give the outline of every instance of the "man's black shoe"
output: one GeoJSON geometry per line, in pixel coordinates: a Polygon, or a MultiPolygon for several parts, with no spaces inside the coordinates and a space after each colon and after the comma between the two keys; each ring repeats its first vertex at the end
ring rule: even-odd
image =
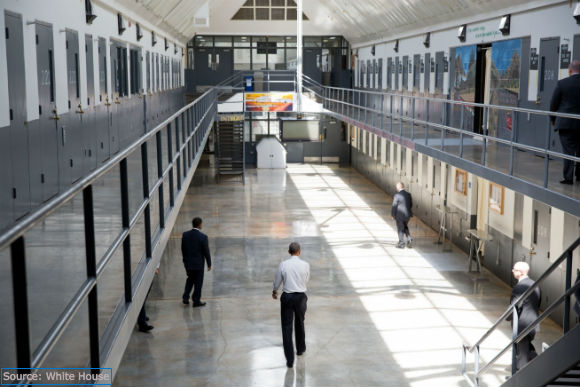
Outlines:
{"type": "Polygon", "coordinates": [[[183,299],[182,302],[183,304],[188,305],[189,304],[189,300],[185,299],[183,299]]]}
{"type": "Polygon", "coordinates": [[[155,328],[151,325],[145,324],[147,325],[139,326],[139,331],[142,332],[148,332],[155,328]]]}
{"type": "Polygon", "coordinates": [[[193,307],[202,307],[206,305],[206,302],[201,302],[193,304],[193,307]]]}
{"type": "Polygon", "coordinates": [[[292,368],[293,366],[293,362],[287,362],[287,366],[288,368],[292,368]]]}
{"type": "Polygon", "coordinates": [[[299,352],[298,351],[297,356],[302,356],[303,355],[305,351],[301,351],[303,352],[299,352]]]}
{"type": "Polygon", "coordinates": [[[146,317],[145,320],[148,321],[149,321],[149,317],[146,317]]]}
{"type": "Polygon", "coordinates": [[[569,180],[563,179],[565,180],[561,180],[560,183],[563,184],[567,185],[571,185],[573,184],[573,180],[569,180]]]}
{"type": "Polygon", "coordinates": [[[404,243],[398,243],[396,247],[400,249],[403,249],[405,247],[404,243]]]}

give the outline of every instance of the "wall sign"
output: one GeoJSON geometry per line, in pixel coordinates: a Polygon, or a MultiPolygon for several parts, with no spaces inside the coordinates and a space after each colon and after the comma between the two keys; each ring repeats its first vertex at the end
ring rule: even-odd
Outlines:
{"type": "Polygon", "coordinates": [[[505,188],[497,184],[490,182],[489,199],[489,209],[502,215],[503,215],[504,211],[504,204],[505,188]]]}
{"type": "Polygon", "coordinates": [[[467,185],[468,177],[467,172],[462,170],[456,169],[455,178],[455,183],[454,187],[456,192],[464,196],[468,195],[467,194],[467,185]]]}
{"type": "Polygon", "coordinates": [[[538,70],[539,56],[537,52],[537,48],[531,48],[530,51],[530,70],[538,70]]]}
{"type": "Polygon", "coordinates": [[[561,45],[560,54],[560,69],[566,69],[569,67],[571,60],[571,53],[568,49],[568,44],[563,44],[561,45]]]}

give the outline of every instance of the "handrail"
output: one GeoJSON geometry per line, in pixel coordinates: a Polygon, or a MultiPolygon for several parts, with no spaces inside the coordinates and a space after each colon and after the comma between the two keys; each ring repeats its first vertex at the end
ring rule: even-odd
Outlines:
{"type": "MultiPolygon", "coordinates": [[[[477,387],[479,376],[488,371],[495,362],[512,347],[512,348],[524,338],[552,313],[562,302],[566,302],[564,313],[564,334],[569,330],[570,297],[576,289],[580,287],[580,282],[571,286],[571,276],[573,251],[580,246],[580,238],[578,238],[566,249],[534,283],[530,288],[508,306],[505,311],[491,327],[471,346],[464,344],[462,348],[464,353],[462,360],[462,375],[473,385],[477,387]],[[514,336],[511,341],[490,360],[483,367],[479,368],[479,348],[482,344],[499,326],[502,322],[515,313],[516,308],[522,304],[524,300],[530,296],[550,274],[560,266],[565,260],[567,261],[566,274],[566,289],[562,295],[545,309],[541,315],[539,316],[520,333],[514,328],[514,336]],[[474,380],[470,380],[467,375],[466,369],[466,361],[465,352],[476,352],[476,363],[474,375],[474,380]]],[[[512,364],[512,373],[515,373],[515,364],[512,364]]],[[[518,325],[515,318],[513,324],[518,325]]]]}
{"type": "Polygon", "coordinates": [[[114,167],[118,165],[120,161],[128,156],[132,153],[144,143],[149,140],[182,113],[188,109],[194,106],[213,90],[209,89],[191,103],[183,107],[134,142],[126,148],[118,153],[98,168],[73,184],[65,191],[46,202],[42,207],[27,215],[17,222],[8,230],[0,236],[0,250],[5,248],[33,227],[42,218],[47,216],[66,203],[89,185],[105,174],[114,167]]]}
{"type": "MultiPolygon", "coordinates": [[[[576,114],[556,112],[516,107],[479,103],[432,97],[417,95],[412,95],[387,91],[381,91],[358,89],[351,89],[339,87],[327,86],[321,86],[324,88],[336,90],[341,90],[353,93],[364,93],[379,96],[389,96],[403,98],[410,98],[418,100],[423,100],[470,107],[474,107],[489,108],[497,110],[512,111],[524,113],[537,114],[558,117],[580,119],[580,114],[576,114]]],[[[358,107],[364,108],[362,105],[358,107]]]]}

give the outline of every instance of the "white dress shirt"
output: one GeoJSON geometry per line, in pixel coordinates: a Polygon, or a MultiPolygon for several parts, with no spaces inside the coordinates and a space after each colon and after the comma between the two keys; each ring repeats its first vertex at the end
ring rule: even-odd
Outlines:
{"type": "Polygon", "coordinates": [[[288,293],[302,293],[307,291],[306,285],[309,279],[310,273],[310,268],[308,263],[302,260],[297,256],[292,256],[292,257],[280,263],[280,264],[276,273],[273,285],[273,290],[276,292],[283,282],[283,292],[288,293]]]}

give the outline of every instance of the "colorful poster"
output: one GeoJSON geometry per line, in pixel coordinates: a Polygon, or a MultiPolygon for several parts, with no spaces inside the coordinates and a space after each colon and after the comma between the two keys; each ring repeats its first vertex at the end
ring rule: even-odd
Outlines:
{"type": "MultiPolygon", "coordinates": [[[[477,58],[476,45],[458,47],[455,49],[454,68],[453,98],[458,101],[471,102],[475,101],[476,62],[477,58]]],[[[457,105],[453,109],[453,123],[456,127],[472,131],[474,124],[474,110],[472,106],[466,105],[461,106],[457,105]],[[462,120],[462,114],[461,110],[463,110],[463,123],[462,120]]]]}
{"type": "Polygon", "coordinates": [[[274,111],[292,111],[293,105],[293,93],[281,92],[271,92],[267,93],[245,93],[245,111],[257,111],[261,112],[274,111]]]}
{"type": "MultiPolygon", "coordinates": [[[[509,106],[515,107],[518,105],[520,82],[521,48],[521,39],[514,39],[492,43],[491,55],[492,59],[491,70],[491,87],[490,104],[494,105],[509,106]]],[[[511,132],[513,124],[512,112],[492,110],[490,116],[490,128],[491,134],[504,138],[511,138],[511,132]]]]}

